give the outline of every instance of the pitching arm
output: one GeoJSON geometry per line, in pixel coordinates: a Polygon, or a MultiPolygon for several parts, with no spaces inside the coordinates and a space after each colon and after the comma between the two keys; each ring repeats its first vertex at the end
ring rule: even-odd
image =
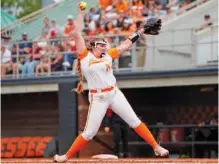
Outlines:
{"type": "Polygon", "coordinates": [[[86,48],[84,38],[83,40],[82,34],[83,24],[84,10],[81,9],[80,4],[78,6],[78,13],[77,18],[75,22],[76,25],[74,33],[74,37],[76,45],[76,54],[82,54],[86,48]]]}

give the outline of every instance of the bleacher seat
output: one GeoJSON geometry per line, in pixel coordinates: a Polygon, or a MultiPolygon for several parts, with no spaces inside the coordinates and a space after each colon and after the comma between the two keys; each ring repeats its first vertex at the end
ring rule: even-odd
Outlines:
{"type": "MultiPolygon", "coordinates": [[[[77,7],[76,7],[79,1],[69,0],[64,0],[50,8],[36,15],[31,18],[30,22],[26,23],[16,22],[18,23],[13,25],[12,31],[14,31],[12,34],[12,40],[15,40],[20,39],[20,34],[25,31],[26,32],[28,33],[29,39],[34,39],[39,36],[40,36],[40,32],[41,28],[43,25],[43,20],[46,16],[50,18],[51,20],[52,18],[56,19],[57,25],[64,26],[64,23],[65,25],[67,19],[67,15],[71,14],[72,15],[76,18],[77,11],[77,7]]],[[[91,7],[97,7],[97,1],[95,0],[85,0],[85,1],[87,4],[87,10],[88,12],[91,7]]]]}

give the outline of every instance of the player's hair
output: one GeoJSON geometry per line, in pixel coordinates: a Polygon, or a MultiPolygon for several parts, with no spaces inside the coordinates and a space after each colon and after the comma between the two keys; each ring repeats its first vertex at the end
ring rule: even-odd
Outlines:
{"type": "Polygon", "coordinates": [[[83,84],[83,75],[81,69],[81,63],[80,58],[77,58],[77,62],[76,71],[78,73],[78,77],[79,81],[77,87],[77,88],[73,89],[79,94],[84,91],[83,84]]]}
{"type": "MultiPolygon", "coordinates": [[[[76,71],[78,74],[79,81],[77,87],[77,88],[73,89],[79,94],[84,91],[83,82],[83,75],[81,69],[81,63],[80,58],[77,58],[77,62],[76,71]]],[[[93,39],[87,47],[88,52],[89,51],[93,51],[92,50],[95,46],[95,42],[107,42],[103,39],[105,38],[96,38],[98,39],[93,39]]]]}

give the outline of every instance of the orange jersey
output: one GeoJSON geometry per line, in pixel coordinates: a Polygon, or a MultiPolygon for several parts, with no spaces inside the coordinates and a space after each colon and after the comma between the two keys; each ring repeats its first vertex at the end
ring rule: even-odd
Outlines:
{"type": "Polygon", "coordinates": [[[136,31],[135,30],[135,29],[131,27],[127,30],[121,30],[120,33],[121,34],[125,36],[126,38],[131,34],[136,31]]]}
{"type": "Polygon", "coordinates": [[[140,13],[143,9],[143,3],[141,1],[139,2],[135,5],[134,4],[131,8],[131,14],[132,16],[136,16],[138,14],[136,13],[140,11],[140,13]]]}
{"type": "Polygon", "coordinates": [[[116,80],[112,69],[112,60],[119,57],[119,50],[116,48],[110,48],[102,58],[98,58],[93,55],[92,52],[91,52],[86,49],[85,49],[83,53],[79,54],[78,55],[78,56],[81,60],[81,66],[82,72],[86,79],[88,84],[88,88],[91,89],[98,89],[107,88],[115,85],[116,84],[116,80]]]}
{"type": "Polygon", "coordinates": [[[103,31],[104,34],[115,34],[115,30],[116,29],[112,28],[107,31],[103,31]]]}
{"type": "Polygon", "coordinates": [[[143,22],[147,20],[147,18],[143,16],[133,16],[133,22],[136,23],[138,21],[142,21],[143,22]]]}
{"type": "Polygon", "coordinates": [[[66,24],[64,29],[64,33],[67,37],[73,30],[73,25],[66,24]]]}
{"type": "Polygon", "coordinates": [[[109,6],[112,5],[113,1],[111,0],[98,0],[100,8],[103,9],[104,9],[109,6]]]}
{"type": "Polygon", "coordinates": [[[116,12],[118,13],[127,12],[128,10],[128,3],[124,0],[121,2],[123,3],[116,3],[115,8],[116,12]]]}

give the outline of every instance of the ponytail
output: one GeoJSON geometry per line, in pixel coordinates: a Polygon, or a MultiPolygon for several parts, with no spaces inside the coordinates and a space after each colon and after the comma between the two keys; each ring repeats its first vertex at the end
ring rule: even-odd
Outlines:
{"type": "Polygon", "coordinates": [[[79,94],[84,91],[83,84],[83,77],[81,69],[81,63],[79,58],[77,59],[77,63],[76,72],[78,73],[78,77],[79,81],[77,86],[78,87],[73,90],[79,94]]]}
{"type": "MultiPolygon", "coordinates": [[[[77,58],[77,62],[76,71],[78,73],[78,77],[79,81],[77,86],[78,87],[73,90],[79,94],[84,91],[83,84],[83,76],[81,68],[81,63],[80,58],[77,58]]],[[[95,41],[94,39],[93,41],[91,41],[90,45],[87,46],[87,50],[90,51],[92,51],[95,41]]]]}

